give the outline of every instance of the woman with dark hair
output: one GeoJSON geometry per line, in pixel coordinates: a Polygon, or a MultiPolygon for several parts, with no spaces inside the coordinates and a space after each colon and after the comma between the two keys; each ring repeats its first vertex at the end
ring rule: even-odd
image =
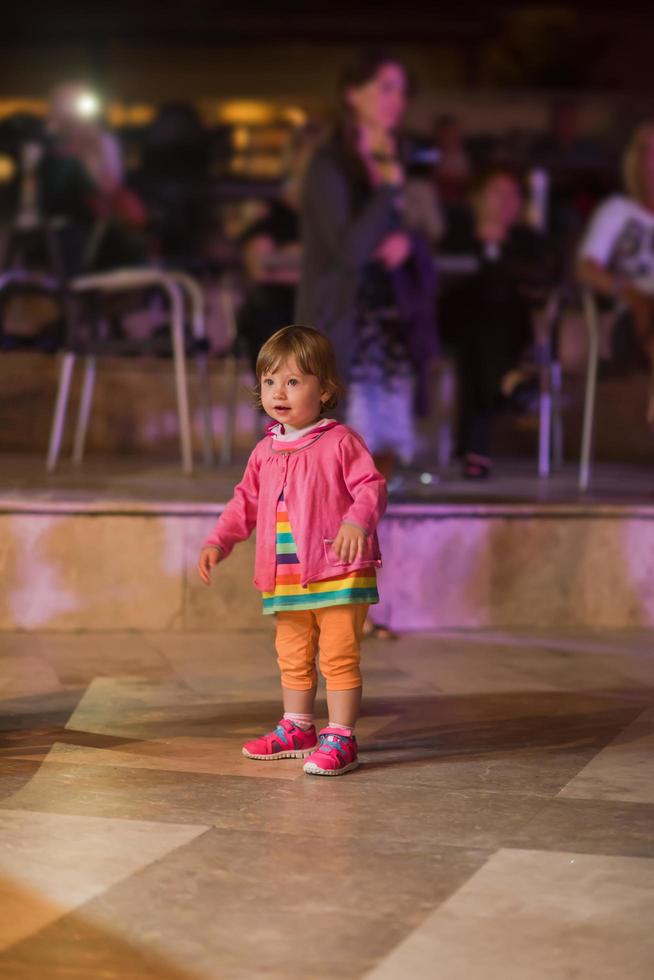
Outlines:
{"type": "Polygon", "coordinates": [[[301,208],[302,266],[296,306],[296,320],[319,328],[330,337],[336,349],[341,376],[349,382],[347,422],[364,437],[379,469],[388,478],[397,459],[409,464],[414,454],[414,406],[417,368],[425,366],[437,351],[433,311],[435,284],[433,265],[421,244],[420,237],[406,228],[401,211],[405,175],[400,159],[397,131],[405,110],[409,84],[408,71],[398,59],[383,51],[366,51],[342,74],[339,117],[331,134],[315,152],[305,178],[301,208]]]}

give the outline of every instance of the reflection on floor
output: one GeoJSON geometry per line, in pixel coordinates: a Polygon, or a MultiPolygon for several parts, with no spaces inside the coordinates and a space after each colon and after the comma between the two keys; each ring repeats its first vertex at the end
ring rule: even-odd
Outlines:
{"type": "Polygon", "coordinates": [[[643,980],[654,975],[654,943],[651,914],[654,893],[654,636],[647,632],[549,632],[416,635],[365,645],[366,702],[359,729],[363,766],[336,781],[302,775],[301,762],[255,763],[241,757],[240,743],[278,720],[278,685],[270,633],[170,634],[4,634],[0,639],[2,698],[0,790],[0,976],[14,979],[126,977],[130,980],[208,980],[212,978],[438,978],[442,980],[559,980],[564,977],[643,980]]]}

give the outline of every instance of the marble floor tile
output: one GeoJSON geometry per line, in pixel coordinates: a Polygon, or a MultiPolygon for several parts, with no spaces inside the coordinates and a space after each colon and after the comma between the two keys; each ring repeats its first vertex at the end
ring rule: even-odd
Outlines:
{"type": "Polygon", "coordinates": [[[39,770],[39,763],[3,758],[0,761],[0,806],[8,798],[28,784],[39,770]]]}
{"type": "Polygon", "coordinates": [[[562,637],[551,631],[442,631],[435,637],[425,634],[412,635],[409,651],[404,644],[376,641],[367,646],[367,666],[373,677],[378,669],[393,669],[417,676],[447,693],[470,693],[475,691],[552,690],[619,690],[648,689],[650,697],[654,699],[654,650],[650,632],[640,630],[614,631],[569,630],[562,637]]]}
{"type": "Polygon", "coordinates": [[[487,980],[557,980],[592,977],[596,980],[650,980],[654,966],[654,935],[651,918],[652,896],[654,892],[654,861],[585,854],[500,850],[367,976],[367,980],[397,980],[406,976],[414,980],[467,980],[478,977],[487,980]]]}
{"type": "Polygon", "coordinates": [[[155,776],[149,769],[103,766],[52,764],[39,765],[30,780],[2,800],[0,808],[12,808],[43,812],[160,821],[166,823],[198,823],[221,826],[240,825],[243,813],[250,809],[258,797],[269,792],[264,780],[230,775],[218,777],[206,774],[157,771],[155,776]]]}
{"type": "Polygon", "coordinates": [[[552,850],[565,850],[621,856],[637,856],[654,858],[654,805],[604,800],[589,800],[559,797],[552,800],[531,820],[526,822],[507,842],[507,846],[552,850]]]}
{"type": "MultiPolygon", "coordinates": [[[[289,980],[329,980],[361,976],[384,952],[388,952],[483,864],[488,854],[483,851],[411,844],[380,849],[359,841],[331,839],[325,848],[306,823],[299,819],[296,826],[272,827],[268,833],[214,830],[113,888],[78,911],[97,923],[106,923],[132,947],[146,941],[162,960],[195,976],[245,980],[260,976],[289,980]],[[167,896],[176,895],[173,907],[167,896]]],[[[64,922],[50,928],[56,946],[60,943],[56,936],[64,922]]]]}
{"type": "Polygon", "coordinates": [[[85,687],[69,688],[61,689],[57,686],[54,691],[37,695],[15,696],[0,702],[0,746],[10,744],[15,739],[27,738],[31,739],[40,737],[40,733],[61,732],[85,693],[85,687]]]}
{"type": "Polygon", "coordinates": [[[413,785],[410,792],[391,783],[371,783],[366,779],[364,766],[347,780],[329,780],[307,777],[292,783],[274,783],[241,814],[240,821],[244,829],[263,832],[273,822],[292,823],[299,812],[312,821],[327,843],[336,837],[352,840],[367,839],[383,850],[387,841],[433,843],[439,845],[471,847],[489,849],[500,847],[548,803],[546,797],[413,785]]]}
{"type": "Polygon", "coordinates": [[[262,617],[269,628],[256,632],[239,632],[227,634],[221,630],[211,633],[188,633],[181,638],[174,634],[148,634],[148,640],[157,651],[172,673],[192,691],[219,701],[242,697],[249,691],[252,698],[279,698],[279,681],[272,625],[267,622],[270,617],[262,617]]]}
{"type": "Polygon", "coordinates": [[[164,823],[0,809],[0,948],[4,948],[22,939],[130,875],[206,831],[206,827],[189,824],[164,823]]]}
{"type": "MultiPolygon", "coordinates": [[[[527,941],[533,936],[535,957],[550,938],[542,980],[605,979],[590,955],[601,921],[639,980],[641,943],[635,897],[650,887],[644,861],[654,858],[654,775],[650,763],[654,706],[654,637],[644,631],[492,631],[412,635],[364,644],[365,698],[357,730],[363,765],[342,780],[305,776],[301,760],[257,764],[241,756],[242,742],[273,727],[281,714],[280,689],[269,623],[266,631],[174,634],[0,634],[0,800],[0,902],[11,910],[0,955],[1,980],[248,980],[260,976],[280,980],[359,980],[388,958],[389,977],[443,976],[432,943],[448,941],[438,916],[454,903],[454,935],[481,924],[480,946],[460,944],[457,950],[477,958],[469,970],[451,976],[487,980],[485,953],[493,970],[488,980],[541,979],[524,968],[527,941]],[[502,936],[511,972],[502,973],[494,933],[502,936]],[[415,949],[423,950],[440,969],[429,975],[415,949]],[[599,904],[583,906],[584,890],[595,890],[599,904]],[[475,906],[477,892],[487,901],[486,919],[475,906]],[[471,905],[456,905],[471,887],[471,905]],[[589,860],[628,863],[588,865],[589,860]],[[324,943],[325,930],[339,941],[324,943]]],[[[315,708],[319,726],[328,718],[323,685],[315,708]]],[[[613,970],[612,950],[599,966],[613,970]]],[[[447,969],[461,965],[445,951],[447,969]]]]}
{"type": "MultiPolygon", "coordinates": [[[[116,737],[113,745],[108,738],[103,745],[94,746],[63,742],[55,742],[44,759],[46,763],[119,767],[187,773],[240,776],[244,778],[294,780],[303,777],[300,760],[287,759],[273,763],[245,758],[242,753],[243,741],[260,733],[266,725],[244,725],[242,719],[235,720],[231,727],[225,724],[213,726],[224,735],[194,736],[178,735],[163,739],[130,740],[116,737]]],[[[362,738],[370,737],[387,721],[386,717],[369,716],[362,720],[359,731],[362,738]]],[[[37,754],[33,757],[23,752],[21,758],[36,761],[41,757],[37,754]]],[[[321,723],[327,724],[326,716],[321,723]]]]}
{"type": "Polygon", "coordinates": [[[37,697],[64,688],[57,673],[45,659],[28,652],[18,656],[7,656],[0,659],[0,702],[17,697],[37,697]]]}
{"type": "Polygon", "coordinates": [[[29,782],[3,800],[0,806],[61,813],[119,816],[180,822],[187,820],[264,832],[271,823],[295,821],[299,810],[317,825],[328,839],[342,834],[352,839],[360,836],[383,843],[385,839],[432,841],[439,844],[487,848],[501,846],[504,840],[515,833],[547,804],[547,799],[536,795],[465,790],[416,785],[410,793],[402,792],[392,783],[372,783],[366,780],[364,766],[348,780],[323,780],[303,775],[300,760],[289,760],[289,777],[259,778],[254,764],[241,775],[179,772],[158,769],[153,780],[153,769],[106,765],[43,763],[29,782]],[[182,777],[184,790],[178,790],[182,777]],[[436,790],[439,805],[434,804],[436,790]]]}
{"type": "Polygon", "coordinates": [[[370,738],[361,734],[359,741],[367,779],[376,782],[390,780],[398,785],[418,783],[553,795],[557,792],[638,714],[643,705],[629,702],[625,705],[601,694],[580,694],[524,691],[490,695],[443,695],[386,699],[366,698],[363,717],[370,711],[381,717],[387,711],[387,721],[370,738]]]}
{"type": "MultiPolygon", "coordinates": [[[[44,633],[26,632],[22,633],[0,633],[0,663],[4,676],[12,660],[24,664],[30,659],[39,664],[38,671],[55,676],[61,687],[68,688],[87,684],[97,677],[134,676],[158,681],[174,677],[174,673],[147,633],[44,633]]],[[[26,688],[21,693],[29,693],[26,688]]]]}
{"type": "MultiPolygon", "coordinates": [[[[390,782],[397,787],[420,785],[439,788],[482,790],[548,797],[554,795],[589,762],[598,751],[602,733],[598,732],[596,744],[584,747],[550,747],[515,749],[498,746],[485,750],[452,745],[453,740],[443,740],[443,745],[430,748],[387,748],[363,743],[361,757],[366,781],[372,783],[390,782]]],[[[612,728],[607,733],[608,738],[616,728],[612,728]]]]}
{"type": "Polygon", "coordinates": [[[156,737],[157,730],[162,731],[169,730],[168,726],[179,726],[187,722],[190,731],[195,724],[214,717],[217,713],[212,702],[192,692],[181,682],[174,680],[153,684],[147,678],[127,678],[115,676],[95,678],[89,685],[66,724],[66,729],[103,734],[127,734],[131,737],[156,737]]]}
{"type": "Polygon", "coordinates": [[[260,678],[258,687],[241,683],[241,694],[234,692],[235,683],[223,678],[222,693],[217,697],[198,683],[195,690],[182,679],[177,678],[154,684],[145,677],[98,677],[89,684],[67,720],[66,729],[72,731],[152,739],[169,735],[191,737],[232,735],[237,740],[251,738],[273,727],[281,716],[282,708],[277,679],[260,678]],[[262,690],[267,696],[260,698],[262,690]]]}
{"type": "Polygon", "coordinates": [[[45,764],[84,765],[185,773],[198,773],[216,775],[236,775],[245,778],[295,780],[302,775],[297,760],[281,760],[275,764],[248,760],[242,755],[240,741],[236,745],[233,739],[179,737],[162,740],[133,741],[123,749],[117,746],[93,747],[62,743],[54,743],[45,760],[45,764]]]}
{"type": "Polygon", "coordinates": [[[62,683],[75,685],[89,683],[96,678],[116,676],[146,678],[154,682],[160,682],[173,677],[173,672],[147,633],[92,633],[69,633],[59,634],[49,633],[42,647],[41,656],[55,669],[62,683]]]}
{"type": "Polygon", "coordinates": [[[127,943],[111,928],[101,928],[88,921],[83,908],[78,912],[69,912],[38,932],[0,952],[0,974],[4,980],[190,980],[202,980],[197,973],[183,968],[175,968],[168,960],[157,955],[152,948],[151,939],[135,945],[127,943]]]}
{"type": "Polygon", "coordinates": [[[654,707],[643,712],[612,741],[606,746],[578,773],[561,790],[559,796],[600,800],[617,800],[652,804],[654,814],[654,780],[652,776],[654,753],[654,707]]]}

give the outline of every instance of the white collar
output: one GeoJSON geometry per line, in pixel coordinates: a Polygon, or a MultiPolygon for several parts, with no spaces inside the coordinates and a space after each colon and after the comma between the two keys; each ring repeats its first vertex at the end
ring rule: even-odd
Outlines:
{"type": "Polygon", "coordinates": [[[275,441],[289,442],[294,441],[304,436],[317,427],[325,425],[335,420],[332,419],[323,419],[318,422],[314,422],[307,426],[300,429],[294,428],[287,424],[283,424],[284,432],[281,431],[282,422],[280,423],[272,430],[272,434],[275,441]]]}

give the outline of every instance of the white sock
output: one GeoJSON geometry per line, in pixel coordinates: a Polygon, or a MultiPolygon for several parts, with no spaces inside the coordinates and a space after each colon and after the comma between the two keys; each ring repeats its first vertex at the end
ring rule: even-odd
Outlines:
{"type": "Polygon", "coordinates": [[[354,727],[344,726],[339,724],[335,724],[330,722],[328,727],[335,729],[347,736],[354,736],[354,727]]]}
{"type": "Polygon", "coordinates": [[[306,731],[313,725],[314,715],[311,713],[306,713],[284,712],[283,718],[290,721],[301,729],[306,731]]]}

